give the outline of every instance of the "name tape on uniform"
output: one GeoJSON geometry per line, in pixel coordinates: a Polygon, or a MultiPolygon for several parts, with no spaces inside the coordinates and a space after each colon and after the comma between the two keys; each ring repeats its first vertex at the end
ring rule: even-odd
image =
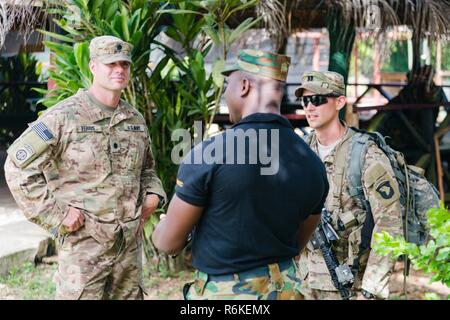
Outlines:
{"type": "Polygon", "coordinates": [[[101,126],[97,125],[80,125],[78,126],[77,127],[77,132],[82,133],[97,132],[101,132],[103,131],[101,126]]]}
{"type": "Polygon", "coordinates": [[[145,128],[146,127],[142,124],[125,124],[124,127],[125,131],[142,132],[144,132],[145,128]]]}

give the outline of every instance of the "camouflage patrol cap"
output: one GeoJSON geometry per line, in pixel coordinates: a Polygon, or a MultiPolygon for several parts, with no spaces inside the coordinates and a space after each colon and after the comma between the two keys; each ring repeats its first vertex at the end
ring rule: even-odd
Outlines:
{"type": "Polygon", "coordinates": [[[283,55],[261,50],[244,49],[239,51],[237,61],[231,66],[225,68],[222,72],[223,75],[228,76],[233,72],[238,70],[250,73],[259,76],[266,77],[285,82],[287,77],[289,67],[291,59],[290,57],[283,55]]]}
{"type": "Polygon", "coordinates": [[[302,96],[305,89],[317,94],[330,95],[334,95],[338,96],[345,95],[345,88],[344,79],[342,75],[338,73],[330,71],[319,72],[315,71],[310,71],[303,74],[300,87],[296,88],[295,95],[298,97],[302,96]]]}
{"type": "Polygon", "coordinates": [[[107,64],[119,61],[127,61],[131,63],[131,55],[132,45],[116,37],[112,36],[100,36],[92,39],[89,46],[90,54],[90,58],[93,59],[95,58],[104,64],[107,64]]]}

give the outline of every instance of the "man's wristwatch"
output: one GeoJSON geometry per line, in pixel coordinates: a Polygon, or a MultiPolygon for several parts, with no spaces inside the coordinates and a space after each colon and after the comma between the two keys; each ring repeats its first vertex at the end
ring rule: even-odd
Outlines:
{"type": "Polygon", "coordinates": [[[362,288],[361,292],[364,297],[364,298],[369,299],[375,299],[375,295],[374,295],[371,293],[363,289],[362,288]]]}

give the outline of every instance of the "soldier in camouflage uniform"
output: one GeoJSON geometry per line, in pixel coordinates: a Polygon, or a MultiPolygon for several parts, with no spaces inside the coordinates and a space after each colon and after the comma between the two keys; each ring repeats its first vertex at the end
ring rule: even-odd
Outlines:
{"type": "MultiPolygon", "coordinates": [[[[366,213],[349,193],[348,184],[346,180],[348,165],[351,161],[359,161],[359,159],[348,159],[349,149],[354,131],[339,119],[339,110],[343,108],[346,102],[343,76],[334,72],[307,72],[303,75],[301,85],[296,91],[296,96],[300,98],[308,123],[314,130],[308,139],[310,146],[319,156],[325,164],[330,188],[325,207],[332,214],[332,223],[340,239],[332,245],[339,262],[348,264],[356,275],[353,291],[357,298],[369,298],[386,299],[389,295],[389,279],[395,263],[389,257],[382,257],[369,249],[360,253],[361,233],[366,217],[366,213]]],[[[388,158],[374,142],[370,142],[365,158],[361,176],[365,198],[369,201],[374,221],[374,233],[385,231],[393,235],[402,235],[402,223],[398,184],[388,158]]],[[[303,292],[308,299],[341,299],[340,294],[334,286],[320,250],[315,250],[310,243],[301,256],[299,266],[300,278],[304,280],[303,292]]]]}
{"type": "Polygon", "coordinates": [[[14,143],[9,149],[5,169],[8,185],[16,201],[27,218],[50,232],[58,241],[59,266],[55,278],[57,299],[143,299],[141,238],[143,224],[166,197],[160,181],[155,173],[149,135],[144,118],[137,110],[120,98],[121,92],[127,85],[130,77],[131,45],[115,37],[103,36],[92,39],[90,46],[90,69],[93,74],[93,85],[88,89],[81,89],[73,96],[59,103],[40,116],[14,143]]]}
{"type": "MultiPolygon", "coordinates": [[[[192,246],[193,265],[198,271],[194,282],[185,286],[184,293],[186,299],[302,299],[300,292],[301,283],[297,277],[293,258],[298,255],[298,249],[306,245],[320,218],[320,211],[327,195],[328,187],[325,169],[319,158],[314,154],[294,131],[288,120],[279,115],[290,58],[282,55],[256,50],[240,50],[237,63],[223,72],[228,83],[225,97],[234,127],[196,146],[184,159],[178,171],[176,193],[170,203],[166,217],[156,227],[152,237],[155,245],[160,250],[171,254],[180,251],[185,244],[188,233],[195,227],[192,246]],[[261,161],[237,163],[235,150],[224,146],[235,145],[235,136],[255,133],[248,143],[270,152],[279,167],[268,175],[261,174],[261,161]],[[220,154],[215,162],[208,161],[202,151],[210,149],[220,154]],[[272,137],[270,143],[261,137],[265,134],[272,137]],[[303,180],[302,187],[298,188],[299,180],[303,180]],[[279,138],[274,137],[278,132],[279,138]]],[[[255,156],[245,145],[245,137],[242,144],[237,146],[237,152],[249,159],[255,156]]]]}

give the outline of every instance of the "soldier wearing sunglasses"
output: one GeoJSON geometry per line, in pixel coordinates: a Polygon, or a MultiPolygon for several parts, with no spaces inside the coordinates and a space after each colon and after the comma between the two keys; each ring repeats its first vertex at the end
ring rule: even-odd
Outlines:
{"type": "MultiPolygon", "coordinates": [[[[308,123],[313,130],[306,140],[311,147],[325,164],[330,190],[324,206],[332,216],[332,226],[337,232],[339,239],[334,242],[332,247],[340,264],[347,264],[352,270],[355,280],[351,289],[353,298],[362,299],[386,299],[389,295],[389,278],[395,263],[387,257],[383,257],[370,250],[370,244],[366,250],[361,244],[363,226],[366,222],[366,211],[352,197],[347,180],[347,171],[350,163],[361,159],[350,159],[349,154],[355,131],[339,119],[339,112],[346,104],[344,79],[340,74],[333,72],[317,72],[313,71],[303,74],[300,87],[295,92],[305,112],[308,123]]],[[[361,175],[364,197],[369,202],[374,222],[374,233],[384,231],[394,235],[402,235],[401,214],[398,186],[388,157],[371,141],[364,156],[361,175]]],[[[299,270],[303,293],[308,299],[341,299],[339,292],[334,286],[320,250],[315,248],[309,243],[299,259],[299,270]]]]}

